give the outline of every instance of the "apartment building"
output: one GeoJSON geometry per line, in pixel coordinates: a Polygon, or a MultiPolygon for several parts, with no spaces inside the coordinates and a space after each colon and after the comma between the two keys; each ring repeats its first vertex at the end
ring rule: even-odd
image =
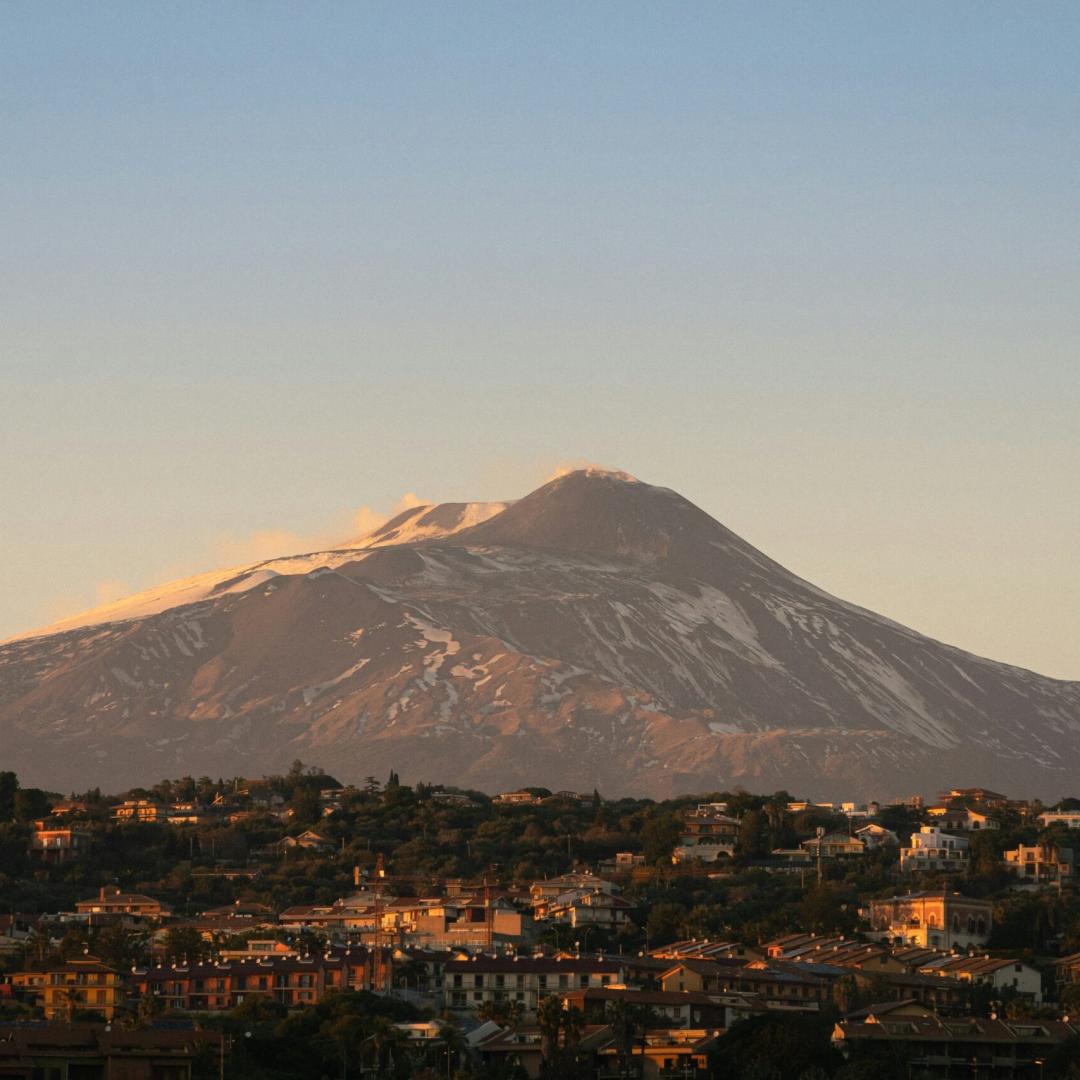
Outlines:
{"type": "Polygon", "coordinates": [[[519,956],[475,956],[470,959],[449,960],[443,966],[443,986],[444,1006],[456,1011],[477,1009],[486,1002],[520,1001],[528,1012],[534,1012],[540,999],[548,995],[564,991],[617,985],[624,983],[626,971],[621,959],[586,956],[533,957],[519,956]]]}

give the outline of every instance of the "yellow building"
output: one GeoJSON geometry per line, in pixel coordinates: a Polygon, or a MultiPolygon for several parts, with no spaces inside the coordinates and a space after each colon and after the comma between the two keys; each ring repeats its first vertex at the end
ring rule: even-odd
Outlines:
{"type": "Polygon", "coordinates": [[[76,1012],[92,1012],[109,1022],[123,1001],[125,993],[120,973],[92,956],[85,956],[50,967],[45,974],[43,990],[43,1003],[46,1019],[70,1020],[76,1012]]]}
{"type": "Polygon", "coordinates": [[[966,897],[958,893],[943,889],[913,893],[870,901],[868,914],[871,928],[867,936],[896,943],[934,949],[964,948],[985,944],[991,932],[993,906],[990,901],[966,897]]]}

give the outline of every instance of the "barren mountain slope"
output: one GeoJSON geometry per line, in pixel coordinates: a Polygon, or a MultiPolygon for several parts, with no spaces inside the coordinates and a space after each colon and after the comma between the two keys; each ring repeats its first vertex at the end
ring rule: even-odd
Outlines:
{"type": "Polygon", "coordinates": [[[255,774],[283,767],[298,756],[327,766],[345,781],[395,768],[404,777],[496,788],[531,782],[614,793],[781,787],[818,796],[891,796],[951,783],[979,783],[1023,794],[1060,796],[1080,765],[1080,686],[977,658],[827,595],[782,568],[678,495],[619,474],[591,470],[563,476],[513,504],[453,504],[407,512],[371,537],[340,550],[246,568],[197,601],[144,616],[0,645],[0,761],[33,782],[61,788],[122,785],[180,773],[255,774]]]}

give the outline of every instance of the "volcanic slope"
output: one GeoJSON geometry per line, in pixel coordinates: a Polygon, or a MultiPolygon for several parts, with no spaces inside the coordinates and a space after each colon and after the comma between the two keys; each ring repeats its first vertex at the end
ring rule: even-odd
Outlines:
{"type": "Polygon", "coordinates": [[[367,537],[333,550],[206,576],[202,593],[158,591],[156,605],[122,604],[0,647],[0,740],[4,765],[34,783],[65,790],[96,784],[113,789],[167,775],[256,775],[286,767],[296,757],[320,763],[348,782],[395,769],[404,777],[492,789],[534,784],[615,794],[782,788],[819,797],[882,798],[959,783],[1056,798],[1080,765],[1080,683],[1059,681],[968,654],[828,595],[781,567],[675,492],[616,473],[587,469],[562,476],[512,504],[450,504],[412,509],[367,537]]]}

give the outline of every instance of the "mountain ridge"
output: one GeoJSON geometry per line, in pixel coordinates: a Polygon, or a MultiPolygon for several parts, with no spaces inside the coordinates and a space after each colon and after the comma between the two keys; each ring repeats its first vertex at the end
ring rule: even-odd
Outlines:
{"type": "Polygon", "coordinates": [[[882,797],[954,783],[1023,785],[1026,793],[1050,796],[1080,762],[1080,686],[974,656],[831,595],[787,570],[672,490],[609,471],[583,470],[558,477],[515,502],[414,507],[352,546],[251,565],[183,604],[121,621],[76,627],[0,645],[0,730],[10,758],[44,780],[69,778],[61,765],[42,766],[33,745],[44,735],[73,750],[85,770],[134,782],[179,771],[268,771],[301,756],[335,763],[352,779],[392,767],[405,777],[495,787],[530,783],[664,794],[734,786],[788,788],[817,796],[882,797]]]}

